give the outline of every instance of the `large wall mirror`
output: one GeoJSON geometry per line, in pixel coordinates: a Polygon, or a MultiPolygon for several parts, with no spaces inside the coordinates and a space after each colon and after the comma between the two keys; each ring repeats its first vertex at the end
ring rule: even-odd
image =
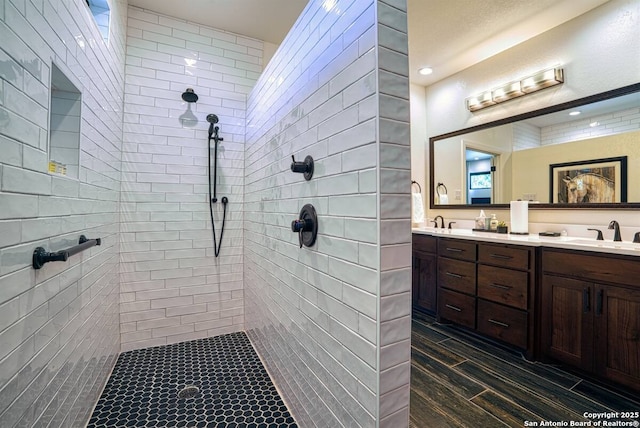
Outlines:
{"type": "Polygon", "coordinates": [[[532,208],[640,208],[640,83],[543,109],[430,138],[430,208],[451,208],[507,207],[511,200],[529,200],[532,208]]]}

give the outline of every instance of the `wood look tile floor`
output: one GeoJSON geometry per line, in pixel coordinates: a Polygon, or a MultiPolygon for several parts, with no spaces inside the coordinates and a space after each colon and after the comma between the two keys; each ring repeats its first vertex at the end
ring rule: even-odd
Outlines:
{"type": "MultiPolygon", "coordinates": [[[[412,354],[410,426],[416,428],[461,427],[579,426],[580,421],[588,423],[589,419],[584,416],[585,412],[640,412],[640,397],[624,392],[615,392],[551,365],[528,361],[519,353],[492,343],[466,332],[458,327],[437,323],[433,317],[414,311],[412,325],[412,354]],[[525,424],[526,420],[539,425],[525,424]],[[544,425],[549,422],[558,424],[544,425]]],[[[593,427],[595,421],[608,422],[623,421],[633,423],[634,419],[623,418],[619,416],[602,419],[591,419],[593,427]]]]}

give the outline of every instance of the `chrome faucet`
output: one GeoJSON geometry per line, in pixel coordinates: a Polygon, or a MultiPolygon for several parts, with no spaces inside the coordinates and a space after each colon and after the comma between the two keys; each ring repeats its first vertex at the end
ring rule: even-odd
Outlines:
{"type": "Polygon", "coordinates": [[[437,225],[437,220],[439,217],[441,221],[441,225],[440,227],[444,229],[445,228],[445,224],[444,219],[441,215],[439,215],[434,218],[435,227],[439,227],[437,225]]]}
{"type": "Polygon", "coordinates": [[[618,242],[622,241],[618,222],[614,220],[613,220],[608,224],[608,229],[612,230],[613,228],[614,232],[614,242],[618,242]]]}

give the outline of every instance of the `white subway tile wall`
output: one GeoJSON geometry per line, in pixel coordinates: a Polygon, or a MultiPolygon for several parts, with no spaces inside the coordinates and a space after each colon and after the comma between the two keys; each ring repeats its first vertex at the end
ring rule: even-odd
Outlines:
{"type": "Polygon", "coordinates": [[[512,124],[513,140],[513,150],[524,150],[541,146],[541,129],[537,126],[525,123],[516,122],[512,124]]]}
{"type": "Polygon", "coordinates": [[[411,245],[410,192],[411,174],[408,60],[407,9],[405,0],[378,0],[378,71],[379,113],[378,177],[380,198],[379,231],[379,293],[378,396],[378,427],[396,428],[409,426],[411,302],[411,245]]]}
{"type": "Polygon", "coordinates": [[[84,1],[0,1],[0,344],[0,418],[2,426],[84,426],[120,351],[118,278],[119,264],[118,250],[120,173],[126,15],[126,0],[112,0],[111,40],[105,42],[84,1]],[[53,176],[48,173],[49,122],[50,86],[52,62],[73,82],[82,94],[81,118],[54,117],[51,121],[64,125],[65,120],[80,121],[80,165],[74,163],[75,179],[53,176]],[[76,245],[81,234],[91,238],[102,237],[102,245],[73,256],[66,262],[49,263],[36,272],[31,266],[32,253],[39,245],[52,252],[76,245]]]}
{"type": "Polygon", "coordinates": [[[245,120],[247,94],[262,69],[262,42],[257,40],[161,15],[129,6],[124,107],[124,127],[121,232],[122,351],[244,330],[243,253],[243,205],[245,120]],[[217,237],[220,241],[223,212],[220,200],[224,195],[229,199],[222,245],[218,259],[214,255],[213,242],[208,203],[208,161],[207,144],[209,123],[205,120],[208,114],[218,115],[219,135],[224,138],[218,149],[217,203],[214,211],[217,237]],[[180,97],[187,88],[192,88],[199,97],[197,103],[187,103],[180,97]]]}
{"type": "Polygon", "coordinates": [[[410,273],[409,120],[406,9],[405,1],[342,1],[334,2],[311,1],[257,83],[248,101],[245,171],[245,257],[246,329],[298,422],[303,426],[396,426],[408,426],[410,273]],[[290,224],[305,203],[313,203],[319,216],[319,236],[314,247],[299,249],[297,235],[291,232],[290,224]],[[315,171],[311,182],[290,171],[291,154],[300,160],[310,153],[315,159],[315,171]],[[376,61],[376,52],[384,51],[387,56],[376,61]]]}

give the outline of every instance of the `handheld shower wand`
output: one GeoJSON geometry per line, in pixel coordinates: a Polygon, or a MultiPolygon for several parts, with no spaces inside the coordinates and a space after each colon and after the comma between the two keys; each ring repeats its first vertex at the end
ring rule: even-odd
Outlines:
{"type": "MultiPolygon", "coordinates": [[[[217,176],[217,158],[218,142],[224,140],[218,136],[219,127],[214,125],[219,122],[218,116],[214,114],[210,114],[206,116],[206,120],[210,123],[208,133],[209,145],[212,139],[213,139],[215,143],[214,152],[215,150],[214,161],[214,173],[213,180],[214,178],[213,191],[213,198],[211,199],[213,203],[217,203],[217,182],[216,184],[217,176]]],[[[209,151],[209,165],[210,163],[210,149],[209,151]]]]}
{"type": "Polygon", "coordinates": [[[214,132],[214,126],[219,120],[216,114],[210,114],[208,115],[207,115],[206,119],[210,124],[208,132],[209,139],[211,139],[214,132]]]}
{"type": "Polygon", "coordinates": [[[224,139],[218,136],[219,127],[214,125],[220,121],[215,114],[208,114],[206,120],[210,123],[208,133],[208,165],[209,187],[209,196],[210,218],[211,218],[215,257],[218,257],[221,247],[225,224],[228,199],[227,197],[223,197],[221,201],[223,205],[223,219],[219,244],[216,238],[216,232],[213,211],[213,204],[217,203],[217,197],[216,193],[217,185],[217,165],[218,143],[224,139]],[[212,174],[211,167],[211,140],[214,140],[214,158],[213,181],[213,196],[212,193],[212,189],[211,178],[212,174]]]}

